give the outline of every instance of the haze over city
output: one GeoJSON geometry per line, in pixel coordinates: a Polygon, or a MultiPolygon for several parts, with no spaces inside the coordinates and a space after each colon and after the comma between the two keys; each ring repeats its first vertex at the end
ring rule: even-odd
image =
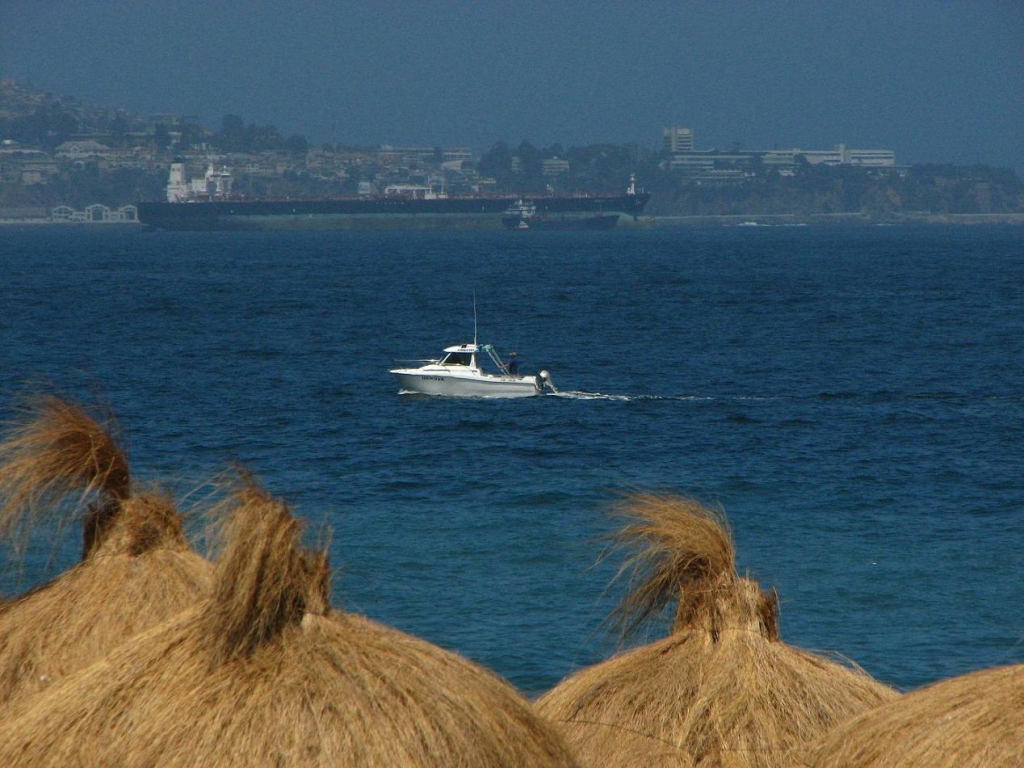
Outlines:
{"type": "Polygon", "coordinates": [[[468,145],[480,153],[497,141],[573,146],[602,142],[658,145],[663,127],[681,125],[694,129],[698,148],[830,148],[838,144],[893,149],[899,163],[985,164],[1024,172],[1024,10],[1019,2],[722,2],[418,2],[387,0],[372,3],[166,2],[111,0],[100,3],[0,1],[0,75],[91,102],[143,114],[170,113],[194,116],[213,129],[227,113],[313,141],[362,145],[468,145]]]}

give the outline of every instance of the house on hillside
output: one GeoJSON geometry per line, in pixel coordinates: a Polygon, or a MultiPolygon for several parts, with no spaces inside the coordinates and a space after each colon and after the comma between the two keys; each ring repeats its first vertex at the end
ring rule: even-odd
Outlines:
{"type": "Polygon", "coordinates": [[[110,151],[110,147],[104,145],[92,140],[72,140],[63,143],[56,147],[55,153],[58,158],[66,159],[74,161],[80,161],[92,158],[106,157],[110,151]]]}

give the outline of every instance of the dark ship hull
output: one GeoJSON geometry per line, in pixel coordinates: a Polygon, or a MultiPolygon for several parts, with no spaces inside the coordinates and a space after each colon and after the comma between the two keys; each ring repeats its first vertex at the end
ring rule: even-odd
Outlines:
{"type": "MultiPolygon", "coordinates": [[[[275,200],[228,199],[184,202],[142,202],[138,204],[138,219],[149,229],[195,231],[337,229],[344,230],[410,229],[467,230],[478,229],[499,229],[505,226],[502,221],[515,197],[458,197],[410,198],[394,196],[275,200]]],[[[598,228],[610,228],[616,224],[619,216],[639,217],[650,196],[647,192],[632,192],[624,194],[537,197],[532,199],[538,217],[552,223],[549,228],[592,228],[585,224],[578,226],[578,222],[600,222],[598,228]]]]}

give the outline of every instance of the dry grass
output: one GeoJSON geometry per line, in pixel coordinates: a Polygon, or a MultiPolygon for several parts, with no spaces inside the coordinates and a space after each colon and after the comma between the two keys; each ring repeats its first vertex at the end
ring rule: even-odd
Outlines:
{"type": "Polygon", "coordinates": [[[777,614],[777,597],[773,591],[759,596],[756,592],[736,589],[735,551],[730,529],[724,513],[709,508],[692,499],[641,493],[631,497],[614,511],[627,522],[616,536],[618,548],[632,550],[618,575],[629,574],[631,588],[613,616],[625,634],[629,635],[675,600],[677,607],[675,628],[704,629],[715,636],[726,623],[742,615],[756,619],[756,628],[772,639],[778,639],[777,614]],[[753,601],[747,606],[736,605],[737,601],[753,601]]]}
{"type": "Polygon", "coordinates": [[[23,529],[57,513],[85,514],[85,555],[83,561],[53,580],[0,606],[0,708],[41,690],[59,678],[98,659],[127,638],[162,621],[207,595],[212,583],[212,565],[192,550],[183,530],[182,518],[170,497],[154,490],[131,496],[127,461],[110,433],[82,409],[50,396],[35,401],[35,408],[0,446],[0,490],[3,494],[0,518],[11,531],[16,520],[23,529]],[[67,505],[63,495],[74,497],[67,505]]]}
{"type": "Polygon", "coordinates": [[[900,699],[857,717],[808,746],[796,764],[815,767],[924,766],[931,768],[988,768],[996,766],[1024,766],[1024,664],[984,670],[938,682],[910,693],[900,699]]]}
{"type": "Polygon", "coordinates": [[[75,507],[83,507],[87,499],[100,495],[113,500],[124,500],[130,496],[130,479],[127,458],[115,438],[115,423],[109,415],[96,415],[55,395],[43,394],[27,400],[21,407],[18,420],[12,424],[0,448],[0,538],[22,538],[40,514],[49,514],[76,491],[75,507]]]}
{"type": "Polygon", "coordinates": [[[125,502],[131,518],[137,511],[142,519],[124,520],[104,547],[67,572],[0,608],[0,706],[41,690],[63,676],[103,656],[126,639],[193,605],[210,591],[213,566],[192,550],[173,524],[161,529],[161,514],[180,524],[169,501],[154,495],[125,502]]]}
{"type": "Polygon", "coordinates": [[[213,644],[213,660],[218,664],[249,655],[272,638],[280,635],[285,626],[298,624],[307,611],[307,602],[312,595],[323,595],[329,591],[329,570],[315,569],[312,564],[321,556],[301,548],[301,523],[262,488],[250,481],[240,484],[236,492],[214,516],[225,522],[220,535],[231,544],[222,556],[215,581],[213,599],[205,610],[203,634],[213,644]]]}
{"type": "Polygon", "coordinates": [[[326,608],[326,570],[324,558],[299,546],[299,525],[284,506],[252,488],[239,494],[236,516],[228,529],[233,538],[219,560],[212,599],[123,645],[106,659],[70,677],[19,707],[0,727],[0,764],[7,766],[68,765],[257,766],[567,766],[574,762],[554,728],[536,716],[529,704],[504,681],[459,656],[364,618],[326,608]]]}
{"type": "Polygon", "coordinates": [[[764,593],[754,581],[736,576],[733,543],[723,516],[687,499],[643,494],[630,498],[619,510],[631,520],[623,529],[619,543],[640,547],[622,569],[633,576],[632,590],[616,614],[625,628],[635,628],[676,599],[678,605],[672,634],[666,639],[635,649],[572,675],[536,702],[539,713],[560,724],[583,764],[595,766],[775,766],[787,764],[789,751],[861,712],[896,697],[897,693],[860,671],[782,643],[778,634],[777,601],[774,592],[764,593]]]}

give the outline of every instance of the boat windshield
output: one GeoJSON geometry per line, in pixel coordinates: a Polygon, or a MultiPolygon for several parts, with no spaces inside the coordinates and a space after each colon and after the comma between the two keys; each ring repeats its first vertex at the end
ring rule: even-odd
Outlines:
{"type": "Polygon", "coordinates": [[[469,352],[450,352],[441,361],[441,365],[458,366],[471,366],[473,355],[469,352]]]}

